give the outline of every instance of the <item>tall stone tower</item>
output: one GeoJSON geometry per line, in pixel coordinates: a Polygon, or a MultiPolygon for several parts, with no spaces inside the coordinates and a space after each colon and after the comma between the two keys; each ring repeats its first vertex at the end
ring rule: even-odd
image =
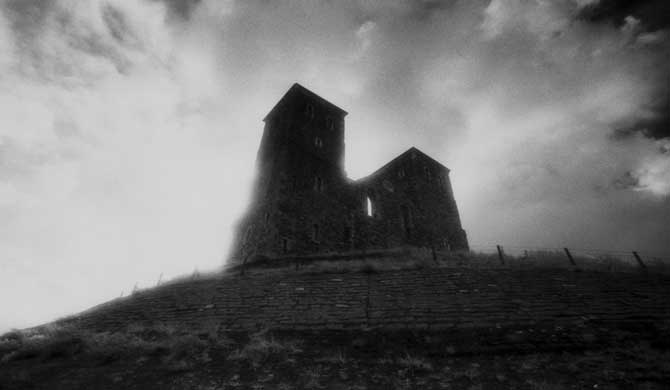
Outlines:
{"type": "Polygon", "coordinates": [[[264,118],[264,130],[256,161],[257,176],[253,190],[253,198],[249,210],[240,223],[236,245],[233,249],[233,256],[237,262],[247,262],[251,256],[275,256],[289,253],[319,251],[321,241],[332,239],[330,231],[324,222],[334,213],[350,211],[342,203],[349,197],[346,191],[347,179],[344,170],[344,120],[346,112],[298,84],[294,84],[264,118]]]}

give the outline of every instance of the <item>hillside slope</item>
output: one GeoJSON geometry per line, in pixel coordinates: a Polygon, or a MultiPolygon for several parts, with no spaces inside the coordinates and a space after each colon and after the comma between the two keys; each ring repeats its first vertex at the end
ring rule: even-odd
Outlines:
{"type": "Polygon", "coordinates": [[[237,270],[213,276],[179,281],[132,294],[46,326],[0,337],[0,389],[230,389],[324,389],[500,388],[519,389],[618,388],[664,388],[670,379],[670,276],[645,272],[600,272],[553,268],[449,267],[416,265],[402,268],[351,267],[343,269],[237,270]]]}
{"type": "Polygon", "coordinates": [[[366,270],[308,273],[299,272],[230,274],[198,280],[188,280],[140,292],[130,297],[114,301],[70,319],[85,328],[100,330],[120,330],[129,323],[196,324],[213,321],[223,328],[232,330],[283,329],[420,329],[483,328],[513,326],[542,323],[561,324],[638,321],[662,322],[670,320],[670,276],[638,273],[575,272],[567,269],[435,268],[389,270],[366,270]]]}

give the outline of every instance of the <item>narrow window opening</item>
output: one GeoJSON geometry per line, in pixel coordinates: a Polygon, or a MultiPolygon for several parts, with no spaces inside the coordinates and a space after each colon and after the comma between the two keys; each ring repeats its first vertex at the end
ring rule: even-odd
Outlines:
{"type": "Polygon", "coordinates": [[[424,167],[424,171],[427,179],[429,182],[432,180],[432,174],[429,168],[428,167],[424,167]]]}
{"type": "Polygon", "coordinates": [[[315,177],[314,189],[319,192],[322,192],[324,187],[322,178],[320,176],[316,176],[318,177],[315,177]]]}
{"type": "Polygon", "coordinates": [[[405,238],[408,239],[411,237],[411,212],[407,206],[402,206],[401,211],[401,220],[403,231],[404,229],[405,238]]]}
{"type": "Polygon", "coordinates": [[[333,130],[334,126],[334,122],[332,117],[328,117],[326,120],[326,125],[328,130],[333,130]]]}
{"type": "Polygon", "coordinates": [[[323,142],[320,137],[315,137],[314,143],[317,148],[321,148],[323,146],[323,142]]]}
{"type": "Polygon", "coordinates": [[[320,241],[319,240],[319,226],[318,224],[314,224],[313,227],[312,236],[312,240],[316,242],[320,241]]]}
{"type": "Polygon", "coordinates": [[[285,255],[288,251],[288,241],[285,237],[283,240],[282,238],[282,251],[285,255]]]}
{"type": "Polygon", "coordinates": [[[314,116],[314,107],[310,104],[308,104],[306,108],[306,113],[309,119],[312,119],[314,116]]]}
{"type": "Polygon", "coordinates": [[[405,172],[403,168],[400,168],[398,172],[398,177],[400,178],[404,178],[405,176],[405,172]]]}
{"type": "Polygon", "coordinates": [[[270,216],[270,214],[271,213],[267,212],[265,214],[265,224],[268,224],[270,216]]]}
{"type": "Polygon", "coordinates": [[[366,198],[366,206],[365,204],[366,210],[366,214],[368,217],[372,217],[373,215],[373,206],[371,198],[368,195],[366,198]]]}
{"type": "Polygon", "coordinates": [[[351,229],[349,226],[345,226],[343,234],[343,242],[347,242],[350,240],[351,236],[351,229]]]}

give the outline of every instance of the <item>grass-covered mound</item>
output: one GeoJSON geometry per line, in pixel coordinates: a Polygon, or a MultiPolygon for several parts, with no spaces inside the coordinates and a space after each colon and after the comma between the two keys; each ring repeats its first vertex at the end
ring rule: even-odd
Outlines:
{"type": "Polygon", "coordinates": [[[560,327],[475,330],[461,331],[457,333],[418,331],[383,332],[374,330],[313,332],[303,331],[228,333],[210,323],[195,329],[181,329],[157,325],[149,327],[130,326],[122,332],[96,333],[67,326],[48,326],[26,331],[14,331],[0,337],[0,389],[407,389],[424,388],[485,389],[489,388],[530,389],[611,388],[661,388],[670,382],[670,351],[668,347],[670,331],[651,324],[622,328],[585,327],[567,330],[560,327]]]}

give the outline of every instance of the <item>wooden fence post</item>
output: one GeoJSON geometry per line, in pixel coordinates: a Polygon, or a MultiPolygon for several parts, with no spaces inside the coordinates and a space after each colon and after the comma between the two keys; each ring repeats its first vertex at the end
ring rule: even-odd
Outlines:
{"type": "Polygon", "coordinates": [[[496,245],[499,257],[501,264],[505,265],[504,259],[504,255],[502,246],[498,245],[496,245]]]}
{"type": "Polygon", "coordinates": [[[639,255],[636,251],[633,251],[632,253],[634,256],[640,267],[644,269],[647,268],[645,263],[642,260],[639,255]]]}
{"type": "Polygon", "coordinates": [[[564,248],[564,250],[570,262],[573,266],[576,266],[576,261],[575,263],[574,259],[571,254],[568,248],[564,248]]]}

